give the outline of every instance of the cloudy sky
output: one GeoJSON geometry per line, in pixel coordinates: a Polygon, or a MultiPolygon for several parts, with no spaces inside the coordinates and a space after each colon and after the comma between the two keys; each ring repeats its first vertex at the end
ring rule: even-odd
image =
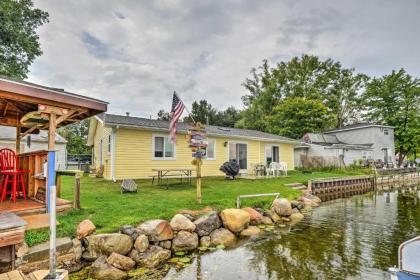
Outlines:
{"type": "Polygon", "coordinates": [[[420,77],[420,1],[414,0],[349,1],[257,0],[154,0],[121,0],[117,1],[105,0],[34,0],[35,6],[49,12],[50,22],[38,30],[44,54],[31,66],[30,81],[65,89],[69,91],[105,100],[110,102],[109,112],[122,114],[128,110],[133,115],[146,117],[156,114],[160,108],[170,110],[171,94],[175,89],[188,106],[193,100],[206,99],[217,108],[223,109],[231,105],[242,108],[240,96],[246,94],[242,84],[252,67],[257,67],[265,57],[273,64],[304,53],[312,54],[341,61],[345,67],[354,67],[359,72],[378,76],[403,67],[411,74],[420,77]]]}

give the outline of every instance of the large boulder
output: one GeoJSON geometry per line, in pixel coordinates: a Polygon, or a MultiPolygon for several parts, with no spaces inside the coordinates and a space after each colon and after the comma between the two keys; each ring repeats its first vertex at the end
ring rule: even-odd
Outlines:
{"type": "Polygon", "coordinates": [[[78,224],[76,232],[76,237],[79,239],[81,239],[95,232],[96,228],[95,226],[90,220],[86,219],[87,220],[84,220],[78,224]]]}
{"type": "Polygon", "coordinates": [[[233,246],[236,242],[237,238],[236,237],[232,232],[227,229],[223,228],[220,228],[213,231],[210,236],[211,240],[211,245],[213,246],[222,245],[226,247],[228,247],[233,246]]]}
{"type": "Polygon", "coordinates": [[[264,212],[264,215],[268,217],[275,223],[279,222],[281,219],[274,210],[268,210],[264,212]]]}
{"type": "Polygon", "coordinates": [[[211,240],[210,236],[203,236],[202,238],[201,236],[200,243],[200,247],[210,247],[211,245],[211,240]]]}
{"type": "Polygon", "coordinates": [[[247,227],[250,221],[250,214],[246,211],[242,209],[238,209],[230,208],[231,209],[226,209],[221,212],[220,214],[224,227],[235,233],[239,233],[240,232],[246,227],[247,227]]]}
{"type": "Polygon", "coordinates": [[[291,222],[291,224],[295,224],[302,220],[303,218],[304,220],[304,215],[300,213],[293,213],[289,218],[291,222]]]}
{"type": "Polygon", "coordinates": [[[270,225],[274,223],[273,222],[271,218],[267,216],[263,216],[261,223],[266,225],[270,225]]]}
{"type": "Polygon", "coordinates": [[[149,245],[149,241],[147,236],[143,234],[140,234],[135,241],[134,245],[135,249],[136,249],[140,252],[144,252],[148,249],[149,245]]]}
{"type": "Polygon", "coordinates": [[[175,231],[188,231],[193,232],[196,228],[195,224],[189,219],[183,215],[181,214],[177,214],[171,219],[170,224],[171,228],[175,231]]]}
{"type": "Polygon", "coordinates": [[[246,237],[258,235],[261,233],[260,227],[259,229],[257,226],[249,226],[240,233],[240,236],[246,237]]]}
{"type": "Polygon", "coordinates": [[[94,279],[105,280],[123,280],[128,278],[128,276],[127,272],[126,272],[114,267],[111,265],[107,263],[107,259],[105,256],[101,256],[91,265],[90,272],[94,279]]]}
{"type": "Polygon", "coordinates": [[[99,256],[104,255],[108,256],[114,252],[123,255],[127,255],[130,251],[133,246],[133,242],[131,238],[127,235],[118,233],[113,233],[109,234],[101,234],[88,236],[82,240],[85,245],[86,249],[81,256],[88,261],[92,261],[96,260],[99,256]]]}
{"type": "Polygon", "coordinates": [[[243,208],[243,210],[247,212],[250,216],[250,223],[254,225],[260,224],[262,220],[263,216],[263,215],[256,210],[252,208],[248,207],[247,208],[243,208]]]}
{"type": "Polygon", "coordinates": [[[304,205],[304,207],[309,206],[313,207],[317,207],[319,206],[319,202],[318,204],[317,200],[313,200],[308,198],[304,196],[303,196],[298,199],[300,203],[304,205]]]}
{"type": "Polygon", "coordinates": [[[210,235],[211,232],[220,227],[221,227],[221,222],[219,217],[217,213],[216,212],[212,212],[208,214],[201,217],[194,221],[194,223],[196,227],[195,231],[199,236],[203,236],[210,235]]]}
{"type": "Polygon", "coordinates": [[[172,241],[168,240],[164,240],[166,241],[161,241],[157,244],[161,247],[165,249],[166,249],[170,250],[172,246],[172,241]]]}
{"type": "Polygon", "coordinates": [[[166,262],[171,256],[171,251],[169,250],[164,249],[158,246],[153,245],[151,246],[150,246],[148,250],[144,252],[140,252],[136,249],[132,250],[130,254],[130,258],[134,260],[139,266],[144,266],[149,268],[153,268],[158,266],[166,262]]]}
{"type": "Polygon", "coordinates": [[[198,236],[195,232],[192,233],[188,231],[180,231],[174,238],[172,241],[172,247],[173,251],[190,251],[196,249],[198,246],[199,241],[198,236]]]}
{"type": "Polygon", "coordinates": [[[140,234],[144,234],[148,237],[149,241],[158,241],[171,240],[173,237],[173,232],[171,227],[167,221],[165,220],[151,220],[145,222],[140,225],[139,225],[137,229],[140,234]]]}
{"type": "Polygon", "coordinates": [[[283,216],[290,216],[292,213],[292,207],[290,202],[285,198],[279,198],[274,200],[272,206],[272,210],[276,212],[278,215],[283,216]]]}
{"type": "Polygon", "coordinates": [[[135,262],[135,261],[130,258],[126,256],[121,255],[116,253],[112,253],[107,259],[107,263],[115,267],[116,268],[126,271],[128,271],[134,268],[136,263],[135,262]]]}
{"type": "Polygon", "coordinates": [[[137,230],[134,226],[130,225],[124,225],[120,227],[120,233],[125,234],[130,236],[133,240],[134,241],[136,240],[139,234],[138,234],[137,230]]]}

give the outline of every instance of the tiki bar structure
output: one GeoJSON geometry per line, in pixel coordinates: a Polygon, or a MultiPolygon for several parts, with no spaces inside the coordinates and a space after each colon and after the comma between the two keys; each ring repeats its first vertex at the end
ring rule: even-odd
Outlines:
{"type": "Polygon", "coordinates": [[[41,211],[48,212],[50,231],[50,270],[49,279],[55,279],[56,269],[55,241],[56,219],[56,208],[69,203],[56,197],[56,192],[55,143],[55,136],[57,128],[73,123],[106,111],[108,103],[103,101],[67,92],[62,89],[52,88],[17,80],[0,77],[0,125],[16,127],[16,151],[12,153],[15,158],[13,168],[5,170],[5,156],[1,156],[2,174],[2,194],[11,196],[0,199],[0,249],[7,246],[11,247],[12,267],[14,256],[14,245],[23,241],[23,234],[18,216],[20,211],[41,211]],[[25,153],[20,154],[21,138],[27,135],[36,134],[41,130],[48,130],[48,150],[25,153]],[[16,196],[18,192],[25,194],[26,198],[16,196]],[[13,172],[13,176],[7,176],[13,172]],[[9,179],[13,181],[10,185],[9,179]]]}

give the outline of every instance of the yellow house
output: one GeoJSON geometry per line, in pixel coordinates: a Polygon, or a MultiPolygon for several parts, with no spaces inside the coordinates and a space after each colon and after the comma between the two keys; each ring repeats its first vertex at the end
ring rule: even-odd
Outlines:
{"type": "MultiPolygon", "coordinates": [[[[168,130],[169,122],[165,121],[134,117],[109,114],[102,114],[91,118],[89,130],[88,145],[93,147],[93,163],[97,168],[103,164],[105,178],[115,180],[129,178],[133,179],[149,177],[155,175],[154,168],[192,168],[192,153],[185,139],[185,135],[188,129],[189,125],[185,123],[178,123],[177,145],[170,144],[168,130]]],[[[254,165],[259,164],[268,164],[273,161],[278,162],[286,162],[289,170],[294,170],[294,146],[300,144],[297,140],[253,130],[230,128],[215,126],[205,126],[208,138],[207,156],[202,165],[202,176],[220,176],[224,175],[219,169],[222,164],[231,159],[236,159],[240,166],[241,173],[250,174],[254,165]]]]}

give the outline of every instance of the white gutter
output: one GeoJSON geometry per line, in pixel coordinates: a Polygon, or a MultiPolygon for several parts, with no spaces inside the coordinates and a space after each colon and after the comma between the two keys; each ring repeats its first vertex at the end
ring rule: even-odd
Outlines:
{"type": "Polygon", "coordinates": [[[111,139],[110,137],[111,143],[111,177],[114,182],[116,182],[115,173],[115,138],[115,132],[117,128],[112,128],[111,133],[111,139]]]}

